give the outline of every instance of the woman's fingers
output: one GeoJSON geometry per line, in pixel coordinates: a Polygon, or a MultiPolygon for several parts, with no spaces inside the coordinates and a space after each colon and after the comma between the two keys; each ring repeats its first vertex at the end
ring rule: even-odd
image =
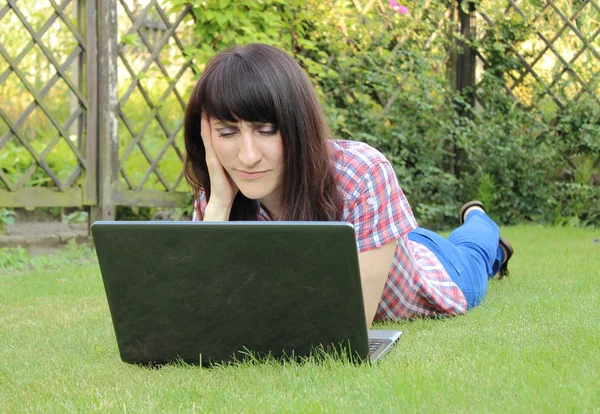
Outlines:
{"type": "Polygon", "coordinates": [[[212,142],[212,135],[210,123],[209,119],[206,116],[202,115],[201,118],[201,137],[203,141],[204,145],[208,152],[209,148],[211,150],[213,149],[212,142]]]}
{"type": "Polygon", "coordinates": [[[212,134],[210,122],[208,118],[203,115],[201,119],[201,136],[204,144],[206,156],[206,161],[210,174],[220,173],[220,170],[222,170],[222,166],[214,150],[212,140],[212,134]]]}
{"type": "Polygon", "coordinates": [[[231,178],[225,170],[216,153],[213,146],[212,135],[210,121],[207,117],[202,116],[201,121],[201,137],[205,146],[206,162],[210,178],[211,188],[211,194],[210,201],[219,205],[225,205],[230,206],[235,196],[239,190],[231,178]]]}

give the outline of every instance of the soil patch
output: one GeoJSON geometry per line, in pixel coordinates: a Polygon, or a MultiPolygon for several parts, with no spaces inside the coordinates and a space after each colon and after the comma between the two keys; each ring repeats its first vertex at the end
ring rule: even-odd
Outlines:
{"type": "Polygon", "coordinates": [[[33,255],[52,253],[64,247],[70,240],[74,240],[78,243],[84,243],[90,241],[87,227],[87,223],[76,224],[53,221],[33,221],[31,222],[19,222],[14,225],[8,226],[6,234],[0,236],[0,248],[12,247],[16,247],[20,246],[25,248],[33,255]]]}
{"type": "MultiPolygon", "coordinates": [[[[0,234],[0,248],[16,247],[20,246],[26,248],[31,255],[54,253],[65,247],[70,240],[74,240],[78,243],[92,243],[91,235],[88,230],[88,223],[66,223],[46,212],[36,211],[28,211],[24,209],[16,209],[16,224],[8,226],[6,234],[0,234]]],[[[186,220],[192,220],[187,216],[176,216],[170,211],[160,211],[155,213],[151,219],[155,221],[186,220]]],[[[68,213],[69,209],[62,212],[68,213]]]]}

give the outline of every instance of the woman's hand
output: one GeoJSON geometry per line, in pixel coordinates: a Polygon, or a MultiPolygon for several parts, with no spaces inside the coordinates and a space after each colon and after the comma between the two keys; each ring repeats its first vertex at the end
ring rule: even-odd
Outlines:
{"type": "Polygon", "coordinates": [[[234,199],[239,190],[229,175],[225,170],[214,150],[212,137],[212,133],[209,119],[202,115],[201,122],[201,136],[204,144],[206,155],[206,162],[210,178],[211,192],[204,216],[204,221],[227,221],[229,216],[234,199]]]}

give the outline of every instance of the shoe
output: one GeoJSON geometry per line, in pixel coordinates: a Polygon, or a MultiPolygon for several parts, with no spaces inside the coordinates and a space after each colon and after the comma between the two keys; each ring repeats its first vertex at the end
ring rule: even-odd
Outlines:
{"type": "Polygon", "coordinates": [[[467,210],[471,207],[475,206],[479,207],[485,211],[485,209],[483,203],[477,200],[473,200],[466,203],[461,207],[460,211],[459,220],[461,226],[464,223],[465,219],[465,214],[467,210]]]}
{"type": "Polygon", "coordinates": [[[514,249],[508,241],[500,236],[499,241],[500,246],[504,249],[505,255],[503,263],[499,270],[498,275],[498,279],[501,279],[509,275],[509,272],[507,266],[510,259],[514,253],[514,249]]]}
{"type": "MultiPolygon", "coordinates": [[[[498,279],[501,279],[509,275],[509,272],[507,266],[510,259],[514,253],[514,249],[510,243],[504,238],[500,236],[499,240],[499,244],[503,249],[505,253],[504,260],[498,272],[498,279]]],[[[461,207],[460,212],[459,220],[461,226],[465,220],[465,214],[467,210],[471,207],[475,206],[479,207],[485,211],[484,205],[481,201],[473,200],[466,203],[461,207]]]]}

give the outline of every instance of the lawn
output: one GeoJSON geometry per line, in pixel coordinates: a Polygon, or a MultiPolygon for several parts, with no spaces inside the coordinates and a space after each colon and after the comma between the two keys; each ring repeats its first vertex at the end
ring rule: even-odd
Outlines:
{"type": "Polygon", "coordinates": [[[319,364],[248,364],[208,369],[182,365],[153,370],[121,363],[100,276],[92,249],[73,248],[54,256],[36,258],[26,264],[16,259],[0,268],[0,412],[42,411],[47,412],[160,412],[226,411],[263,412],[365,412],[432,411],[455,412],[593,412],[600,408],[600,246],[600,230],[520,226],[503,229],[503,234],[513,243],[517,252],[511,262],[511,276],[505,280],[492,282],[483,304],[465,316],[443,320],[404,321],[383,326],[404,331],[404,335],[393,351],[378,364],[357,366],[332,360],[319,364]]]}

